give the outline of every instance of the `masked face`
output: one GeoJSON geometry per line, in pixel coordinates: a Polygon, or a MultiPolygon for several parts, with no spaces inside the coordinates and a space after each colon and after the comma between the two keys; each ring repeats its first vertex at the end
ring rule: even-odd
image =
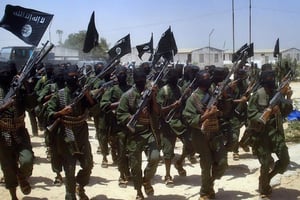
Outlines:
{"type": "Polygon", "coordinates": [[[145,89],[146,81],[146,79],[139,79],[141,80],[136,80],[135,83],[137,89],[141,92],[145,89]]]}
{"type": "Polygon", "coordinates": [[[208,72],[204,72],[206,73],[202,73],[199,75],[197,83],[198,87],[205,88],[203,89],[208,90],[210,87],[212,82],[210,78],[210,76],[208,72]]]}
{"type": "Polygon", "coordinates": [[[265,71],[267,72],[262,72],[261,79],[261,84],[262,86],[270,89],[274,89],[276,85],[275,80],[275,75],[273,71],[265,71]]]}
{"type": "Polygon", "coordinates": [[[275,80],[268,80],[270,81],[265,81],[263,84],[263,86],[269,88],[270,89],[274,89],[276,85],[275,82],[275,80]]]}
{"type": "Polygon", "coordinates": [[[78,78],[77,74],[75,74],[69,73],[67,77],[66,75],[66,81],[65,79],[67,87],[72,91],[75,91],[78,87],[78,78]]]}
{"type": "Polygon", "coordinates": [[[126,73],[122,72],[123,73],[119,73],[117,76],[117,80],[118,78],[119,85],[125,85],[127,82],[127,77],[126,73]]]}

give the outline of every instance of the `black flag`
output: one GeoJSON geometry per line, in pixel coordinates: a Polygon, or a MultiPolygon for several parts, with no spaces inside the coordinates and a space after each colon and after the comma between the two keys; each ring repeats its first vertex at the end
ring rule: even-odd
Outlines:
{"type": "Polygon", "coordinates": [[[42,37],[53,17],[53,15],[35,10],[31,9],[24,8],[19,6],[6,5],[4,17],[2,19],[0,23],[0,27],[1,27],[9,31],[18,37],[26,43],[32,45],[37,46],[39,43],[42,37]]]}
{"type": "Polygon", "coordinates": [[[153,52],[153,35],[152,33],[150,41],[147,43],[146,43],[139,45],[136,46],[138,52],[138,56],[141,60],[143,55],[143,54],[147,52],[147,53],[151,53],[152,56],[153,52]]]}
{"type": "Polygon", "coordinates": [[[115,60],[120,58],[125,55],[131,52],[130,34],[127,35],[119,40],[117,42],[114,47],[111,48],[108,52],[109,55],[111,60],[115,60]]]}
{"type": "Polygon", "coordinates": [[[279,38],[278,38],[275,45],[274,49],[273,56],[276,57],[280,54],[279,43],[279,38]]]}
{"type": "Polygon", "coordinates": [[[169,27],[162,35],[160,40],[159,41],[158,46],[156,52],[154,56],[154,62],[156,62],[161,56],[167,60],[172,60],[174,55],[178,52],[177,47],[173,33],[171,30],[171,27],[169,27]]]}
{"type": "Polygon", "coordinates": [[[95,24],[95,21],[94,12],[93,12],[90,19],[87,30],[85,39],[83,48],[83,52],[86,53],[90,52],[94,47],[98,45],[98,41],[99,37],[95,24]]]}

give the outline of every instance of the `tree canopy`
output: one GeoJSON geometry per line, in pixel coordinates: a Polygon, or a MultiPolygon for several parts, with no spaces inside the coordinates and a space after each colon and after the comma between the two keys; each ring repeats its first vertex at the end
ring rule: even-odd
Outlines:
{"type": "Polygon", "coordinates": [[[64,47],[78,50],[80,53],[80,57],[84,58],[85,60],[86,58],[93,59],[106,59],[107,57],[108,45],[106,39],[102,38],[100,38],[99,45],[94,48],[88,53],[83,53],[82,49],[83,49],[84,42],[86,33],[86,31],[80,31],[77,33],[75,33],[68,35],[68,37],[65,41],[63,45],[64,47]]]}

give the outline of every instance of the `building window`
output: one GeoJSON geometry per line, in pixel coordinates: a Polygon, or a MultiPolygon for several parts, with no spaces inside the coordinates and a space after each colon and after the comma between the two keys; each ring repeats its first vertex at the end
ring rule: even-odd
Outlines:
{"type": "Polygon", "coordinates": [[[290,53],[289,55],[288,53],[286,56],[287,59],[290,59],[291,57],[290,53]]]}
{"type": "Polygon", "coordinates": [[[218,54],[214,54],[214,62],[217,63],[219,62],[219,55],[218,54]]]}
{"type": "Polygon", "coordinates": [[[268,63],[269,61],[269,56],[265,56],[265,63],[268,63]]]}
{"type": "Polygon", "coordinates": [[[199,54],[199,63],[204,63],[204,54],[199,54]]]}
{"type": "Polygon", "coordinates": [[[298,58],[296,58],[298,62],[300,59],[300,54],[298,52],[296,57],[298,58]]]}

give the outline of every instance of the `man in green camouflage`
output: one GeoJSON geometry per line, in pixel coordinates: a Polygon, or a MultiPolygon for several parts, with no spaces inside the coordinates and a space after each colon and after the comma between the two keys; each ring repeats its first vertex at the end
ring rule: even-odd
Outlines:
{"type": "Polygon", "coordinates": [[[286,147],[283,125],[283,120],[293,109],[291,98],[292,92],[288,84],[280,90],[281,95],[280,95],[278,103],[271,108],[269,103],[276,92],[276,86],[275,82],[276,76],[274,70],[266,70],[261,73],[260,79],[262,87],[257,90],[250,98],[248,108],[249,131],[252,132],[250,140],[251,139],[253,154],[256,155],[260,164],[259,188],[258,188],[262,198],[268,198],[272,191],[270,184],[270,180],[278,173],[282,174],[287,168],[290,160],[287,145],[286,147]],[[270,115],[270,117],[266,122],[262,116],[266,110],[270,115]],[[275,153],[278,158],[273,167],[273,162],[272,153],[275,153]]]}
{"type": "Polygon", "coordinates": [[[223,135],[219,128],[219,123],[218,118],[220,114],[219,108],[213,105],[209,108],[206,108],[208,102],[211,97],[209,90],[211,83],[210,74],[206,71],[200,71],[197,75],[195,83],[196,89],[187,100],[183,113],[184,116],[188,125],[191,130],[193,148],[200,156],[201,177],[202,181],[200,192],[200,200],[206,200],[215,198],[214,183],[215,179],[220,179],[223,175],[228,166],[227,159],[227,152],[224,145],[223,135]]]}
{"type": "Polygon", "coordinates": [[[94,103],[94,101],[91,97],[88,90],[84,93],[84,97],[73,103],[74,99],[79,96],[82,91],[78,83],[78,75],[77,66],[72,65],[66,68],[65,75],[66,87],[60,90],[54,95],[51,98],[48,103],[47,111],[48,115],[48,120],[55,123],[60,122],[57,126],[57,143],[58,141],[57,151],[61,158],[66,178],[65,184],[66,188],[65,200],[75,200],[76,198],[75,194],[76,182],[79,184],[76,191],[80,199],[81,200],[87,200],[89,199],[85,193],[84,187],[89,183],[90,176],[93,166],[93,159],[91,151],[91,147],[89,140],[88,126],[86,121],[88,116],[88,112],[87,108],[91,107],[94,103]],[[79,161],[81,168],[75,177],[76,165],[76,161],[79,161]]]}
{"type": "Polygon", "coordinates": [[[126,148],[127,134],[123,131],[121,126],[118,126],[116,116],[116,109],[119,105],[119,101],[123,93],[124,93],[132,87],[127,84],[127,69],[123,66],[116,66],[115,74],[118,80],[118,84],[113,86],[104,93],[101,100],[100,105],[101,111],[105,113],[108,118],[110,122],[109,126],[110,134],[109,132],[110,137],[114,137],[117,142],[117,159],[118,168],[120,173],[119,184],[120,187],[127,187],[128,178],[130,175],[128,165],[128,160],[126,148]]]}
{"type": "MultiPolygon", "coordinates": [[[[153,91],[149,103],[141,113],[138,119],[138,121],[135,127],[135,132],[130,132],[127,128],[127,148],[129,156],[129,163],[132,175],[134,186],[137,192],[136,200],[140,200],[145,198],[144,197],[141,189],[143,184],[146,195],[154,195],[154,190],[151,184],[151,180],[155,174],[159,161],[159,151],[157,142],[154,135],[152,131],[153,129],[151,121],[155,118],[157,119],[160,112],[159,110],[159,106],[156,101],[157,88],[155,86],[151,88],[153,91]],[[142,153],[146,152],[148,164],[144,170],[144,177],[142,170],[142,153]]],[[[125,127],[131,118],[136,112],[142,96],[142,93],[145,92],[146,86],[146,75],[143,69],[139,68],[134,70],[133,78],[135,85],[129,90],[123,94],[120,100],[120,103],[117,109],[117,119],[119,124],[125,127]]]]}
{"type": "Polygon", "coordinates": [[[45,143],[47,148],[47,154],[50,158],[52,170],[56,173],[56,176],[54,180],[54,184],[58,184],[58,185],[62,184],[63,180],[61,175],[60,173],[62,170],[62,159],[59,155],[57,151],[58,150],[57,145],[57,139],[56,141],[57,132],[49,132],[46,127],[50,125],[47,120],[47,110],[48,102],[53,95],[59,90],[65,87],[64,74],[64,68],[60,65],[59,65],[54,68],[53,75],[53,83],[48,84],[39,92],[37,100],[41,109],[39,113],[38,113],[40,124],[44,127],[45,143]]]}
{"type": "Polygon", "coordinates": [[[164,157],[164,161],[166,172],[165,178],[165,182],[166,186],[171,187],[174,185],[172,177],[170,173],[171,164],[174,157],[174,150],[177,137],[181,140],[183,144],[183,149],[182,154],[178,160],[174,164],[180,176],[186,176],[186,171],[183,167],[185,157],[193,151],[192,146],[186,126],[182,123],[182,119],[181,112],[182,114],[181,103],[182,103],[180,99],[181,95],[181,88],[177,85],[178,79],[178,72],[174,68],[170,68],[166,76],[166,84],[159,91],[157,97],[157,102],[160,103],[162,116],[160,121],[161,125],[161,133],[162,149],[164,157]],[[171,118],[167,114],[172,110],[174,110],[174,114],[171,118]]]}
{"type": "Polygon", "coordinates": [[[5,181],[5,187],[9,190],[12,200],[17,200],[16,189],[19,183],[22,193],[28,195],[31,191],[31,187],[28,180],[32,173],[33,167],[33,156],[32,147],[29,134],[25,126],[24,117],[25,119],[25,107],[34,108],[35,104],[35,97],[29,96],[23,88],[18,89],[15,97],[6,102],[2,101],[9,90],[13,77],[18,73],[14,63],[1,63],[0,68],[0,144],[0,161],[5,181]]]}

